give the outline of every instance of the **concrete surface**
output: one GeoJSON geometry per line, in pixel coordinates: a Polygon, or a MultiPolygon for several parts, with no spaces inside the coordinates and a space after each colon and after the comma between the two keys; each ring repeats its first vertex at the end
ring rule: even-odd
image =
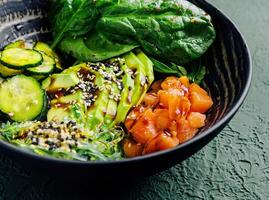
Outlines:
{"type": "MultiPolygon", "coordinates": [[[[134,200],[169,199],[197,200],[204,199],[214,200],[222,199],[226,200],[243,199],[269,199],[269,106],[268,102],[269,98],[269,18],[268,10],[269,6],[269,0],[209,0],[214,4],[232,18],[244,35],[252,52],[254,68],[254,73],[252,87],[248,97],[242,108],[231,122],[219,136],[200,152],[191,158],[180,164],[166,171],[154,176],[136,182],[120,183],[116,180],[111,188],[99,186],[99,189],[89,188],[85,185],[78,190],[72,191],[70,186],[60,185],[56,179],[35,177],[15,163],[2,156],[0,158],[0,199],[23,199],[27,200],[50,199],[126,199],[134,200]]],[[[72,182],[71,185],[80,183],[72,182]]]]}

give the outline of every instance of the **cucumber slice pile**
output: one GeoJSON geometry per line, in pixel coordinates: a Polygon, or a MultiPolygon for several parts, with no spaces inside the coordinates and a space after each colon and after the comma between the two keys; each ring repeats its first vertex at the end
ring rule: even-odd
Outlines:
{"type": "Polygon", "coordinates": [[[0,54],[0,75],[5,78],[6,77],[10,77],[16,75],[25,73],[26,75],[30,75],[38,80],[42,80],[55,71],[60,71],[63,69],[59,58],[57,54],[45,43],[41,42],[32,43],[21,40],[12,43],[6,46],[0,54]]]}
{"type": "Polygon", "coordinates": [[[17,75],[3,82],[0,86],[0,110],[8,116],[11,120],[19,122],[28,121],[36,119],[44,111],[44,107],[47,105],[46,101],[45,94],[37,80],[31,77],[28,77],[24,75],[17,75]]]}
{"type": "Polygon", "coordinates": [[[39,82],[53,73],[57,65],[59,69],[61,69],[60,60],[57,54],[46,44],[42,42],[36,42],[36,43],[19,40],[6,46],[0,53],[0,76],[4,78],[1,82],[0,87],[0,113],[7,116],[10,120],[18,122],[43,119],[43,117],[47,115],[48,105],[48,98],[45,91],[41,87],[39,82]]]}

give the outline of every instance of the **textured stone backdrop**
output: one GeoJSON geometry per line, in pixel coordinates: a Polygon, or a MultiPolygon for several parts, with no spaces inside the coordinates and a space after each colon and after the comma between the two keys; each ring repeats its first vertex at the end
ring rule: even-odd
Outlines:
{"type": "Polygon", "coordinates": [[[166,171],[152,177],[137,181],[131,181],[124,183],[118,183],[116,179],[113,183],[104,184],[102,183],[95,183],[89,180],[89,183],[71,182],[62,182],[52,177],[38,177],[30,173],[27,169],[23,169],[20,165],[12,162],[4,156],[0,154],[0,199],[36,200],[51,199],[102,199],[106,198],[111,199],[128,199],[132,200],[171,199],[197,200],[204,199],[223,199],[227,200],[240,199],[269,199],[269,102],[269,16],[268,12],[269,4],[269,0],[209,0],[234,20],[246,38],[252,52],[254,68],[254,73],[252,87],[247,100],[239,112],[221,134],[206,147],[196,155],[182,163],[166,171]],[[74,189],[73,185],[80,185],[74,189]]]}

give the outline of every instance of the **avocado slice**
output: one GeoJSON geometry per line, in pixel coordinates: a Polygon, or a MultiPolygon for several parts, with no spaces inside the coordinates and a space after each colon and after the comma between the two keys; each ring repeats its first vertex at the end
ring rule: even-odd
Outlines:
{"type": "Polygon", "coordinates": [[[147,84],[147,80],[146,76],[145,67],[143,64],[137,57],[134,53],[130,52],[124,56],[126,63],[126,64],[134,73],[135,78],[134,79],[134,86],[132,100],[133,104],[138,105],[141,100],[142,100],[144,96],[147,91],[149,85],[147,84]]]}
{"type": "Polygon", "coordinates": [[[16,75],[24,73],[23,72],[23,70],[19,70],[11,69],[5,66],[0,63],[0,75],[3,77],[7,77],[16,75]]]}
{"type": "Polygon", "coordinates": [[[90,70],[88,66],[87,67],[87,63],[82,63],[71,67],[64,70],[61,74],[70,74],[74,73],[77,74],[81,69],[90,70]]]}
{"type": "Polygon", "coordinates": [[[47,116],[47,121],[62,121],[65,119],[63,118],[69,117],[70,113],[70,111],[68,109],[62,108],[53,107],[48,111],[47,116]]]}
{"type": "MultiPolygon", "coordinates": [[[[120,100],[121,99],[116,96],[120,96],[121,92],[121,89],[120,89],[115,81],[112,81],[110,93],[109,100],[107,105],[106,112],[105,116],[104,123],[105,126],[109,126],[113,121],[115,117],[116,117],[118,104],[120,100]]],[[[112,74],[116,77],[117,77],[112,67],[107,67],[107,73],[112,74]]],[[[112,62],[114,61],[112,60],[111,60],[112,62]]],[[[120,68],[122,67],[121,65],[120,68]]]]}
{"type": "Polygon", "coordinates": [[[42,82],[42,88],[49,92],[54,92],[60,89],[67,89],[76,85],[80,82],[80,81],[76,73],[70,73],[68,74],[54,74],[46,79],[42,82]]]}
{"type": "Polygon", "coordinates": [[[112,127],[117,124],[124,121],[126,117],[127,114],[134,104],[132,99],[133,95],[134,87],[134,79],[132,79],[132,76],[130,72],[131,71],[125,63],[123,66],[122,64],[122,70],[124,71],[123,82],[124,87],[122,91],[121,92],[121,99],[118,105],[117,112],[116,116],[114,120],[110,125],[109,127],[112,127]]]}
{"type": "Polygon", "coordinates": [[[154,80],[154,78],[153,63],[139,48],[136,52],[136,55],[138,59],[142,62],[145,68],[145,73],[146,71],[148,85],[151,85],[154,80]]]}
{"type": "Polygon", "coordinates": [[[60,104],[73,104],[77,103],[82,104],[83,102],[83,92],[81,90],[77,90],[75,93],[68,95],[60,97],[61,98],[51,100],[51,105],[60,104]]]}
{"type": "MultiPolygon", "coordinates": [[[[110,97],[107,105],[105,117],[104,121],[105,125],[108,125],[112,123],[117,113],[118,101],[112,98],[111,99],[110,97]]],[[[116,83],[112,83],[112,86],[111,87],[114,93],[119,94],[120,94],[121,91],[119,89],[116,83]]]]}
{"type": "Polygon", "coordinates": [[[95,131],[99,131],[98,130],[103,123],[104,122],[107,105],[109,98],[109,91],[106,86],[105,84],[105,80],[103,76],[97,72],[94,74],[96,75],[95,80],[95,84],[98,88],[98,93],[97,98],[92,106],[88,109],[87,113],[88,119],[88,124],[89,130],[95,131]]]}

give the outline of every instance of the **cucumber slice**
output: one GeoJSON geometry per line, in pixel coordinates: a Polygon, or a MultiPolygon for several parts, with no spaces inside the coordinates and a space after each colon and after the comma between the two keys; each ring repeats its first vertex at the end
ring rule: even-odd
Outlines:
{"type": "Polygon", "coordinates": [[[23,70],[19,70],[11,69],[1,64],[0,65],[0,75],[3,77],[8,77],[20,74],[24,73],[23,72],[23,70]]]}
{"type": "Polygon", "coordinates": [[[11,120],[19,122],[28,121],[32,120],[38,117],[41,113],[46,102],[44,96],[45,94],[43,90],[42,90],[38,81],[31,77],[28,77],[24,75],[18,75],[11,78],[4,82],[0,86],[0,110],[4,113],[8,115],[11,120]]]}
{"type": "Polygon", "coordinates": [[[51,74],[53,71],[56,64],[54,59],[50,57],[43,53],[42,52],[43,60],[42,64],[36,67],[30,68],[28,68],[25,70],[32,74],[40,75],[45,74],[51,74]]]}
{"type": "Polygon", "coordinates": [[[63,68],[62,68],[59,56],[52,50],[54,49],[51,49],[51,47],[45,43],[38,41],[40,42],[37,42],[34,48],[34,49],[40,51],[38,52],[42,52],[55,59],[56,64],[56,68],[60,70],[63,70],[63,68]]]}
{"type": "Polygon", "coordinates": [[[70,112],[67,110],[63,108],[52,107],[48,112],[47,115],[47,121],[57,121],[61,122],[62,121],[66,118],[70,116],[70,112]]]}
{"type": "Polygon", "coordinates": [[[34,46],[36,44],[32,42],[28,42],[23,40],[19,40],[17,41],[16,41],[7,45],[4,49],[14,48],[14,47],[26,49],[32,49],[34,46]]]}
{"type": "Polygon", "coordinates": [[[38,51],[29,49],[25,49],[14,47],[13,48],[9,48],[4,50],[1,55],[0,62],[4,65],[11,68],[16,69],[23,69],[31,67],[35,67],[39,65],[43,62],[43,58],[42,55],[38,51]]]}
{"type": "Polygon", "coordinates": [[[46,119],[47,114],[49,107],[49,101],[48,97],[44,92],[44,100],[43,107],[40,113],[35,119],[36,120],[42,121],[46,119]]]}
{"type": "Polygon", "coordinates": [[[25,42],[22,40],[18,40],[18,41],[8,44],[4,49],[15,48],[13,47],[24,48],[25,46],[25,42]]]}

